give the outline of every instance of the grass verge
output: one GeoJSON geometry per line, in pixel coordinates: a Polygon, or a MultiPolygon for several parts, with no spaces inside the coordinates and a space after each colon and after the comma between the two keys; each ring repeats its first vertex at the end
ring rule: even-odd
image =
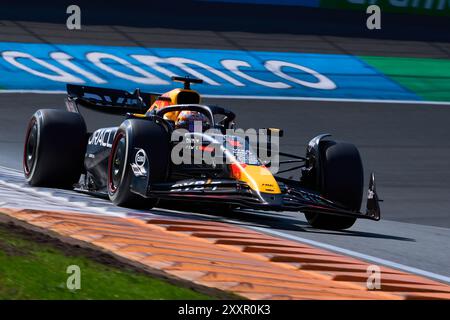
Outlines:
{"type": "MultiPolygon", "coordinates": [[[[102,258],[102,253],[97,257],[92,257],[93,253],[88,253],[83,249],[51,240],[47,237],[11,224],[0,224],[0,299],[212,299],[210,297],[187,288],[180,287],[149,275],[117,262],[112,262],[113,258],[102,258]],[[75,265],[80,268],[81,290],[68,290],[67,285],[68,279],[74,272],[67,274],[67,267],[75,265]]],[[[68,282],[74,284],[73,280],[68,282]]]]}

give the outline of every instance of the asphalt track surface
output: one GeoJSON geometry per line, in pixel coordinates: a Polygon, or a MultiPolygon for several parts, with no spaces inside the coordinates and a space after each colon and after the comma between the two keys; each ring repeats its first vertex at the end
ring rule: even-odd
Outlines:
{"type": "MultiPolygon", "coordinates": [[[[207,103],[219,104],[228,107],[239,115],[239,127],[246,128],[257,124],[261,127],[270,126],[284,127],[285,133],[281,147],[288,152],[303,153],[308,140],[317,133],[330,132],[339,140],[353,141],[360,150],[366,169],[366,178],[369,171],[376,171],[380,196],[385,200],[382,204],[383,221],[377,222],[359,220],[349,231],[339,232],[311,229],[301,213],[236,212],[231,216],[214,216],[213,212],[208,216],[187,211],[150,211],[157,214],[200,219],[208,218],[233,223],[297,241],[313,241],[315,245],[332,245],[334,250],[351,250],[350,254],[358,253],[369,256],[361,257],[369,260],[374,257],[444,276],[450,277],[450,231],[449,211],[450,206],[448,160],[450,151],[449,134],[446,120],[450,115],[450,107],[439,106],[394,105],[347,103],[218,99],[207,99],[207,103]]],[[[10,168],[21,169],[22,146],[26,122],[37,108],[63,108],[63,95],[31,94],[0,94],[0,104],[3,109],[1,120],[0,164],[10,168]]],[[[99,117],[90,112],[86,116],[89,128],[120,123],[120,117],[99,117]]],[[[85,207],[97,208],[98,203],[85,207]]],[[[110,204],[101,202],[106,206],[105,215],[110,204]]]]}
{"type": "MultiPolygon", "coordinates": [[[[395,263],[402,264],[402,268],[416,268],[424,271],[412,270],[425,275],[429,272],[442,276],[443,281],[450,281],[450,172],[449,168],[450,150],[450,132],[448,122],[450,118],[450,107],[433,105],[339,102],[258,100],[237,99],[205,99],[206,103],[217,104],[232,109],[238,116],[238,126],[244,128],[255,127],[280,127],[286,131],[280,147],[287,152],[303,154],[308,140],[319,133],[331,133],[338,140],[353,142],[361,152],[367,176],[371,170],[376,173],[379,194],[382,199],[382,221],[376,222],[359,220],[349,231],[339,232],[311,229],[307,224],[302,214],[292,213],[238,212],[230,216],[205,215],[187,211],[152,210],[150,214],[225,221],[293,240],[307,242],[319,246],[334,246],[331,249],[379,263],[390,264],[395,263]]],[[[1,114],[0,119],[0,165],[13,169],[21,169],[21,157],[26,123],[34,111],[40,108],[64,108],[63,95],[43,94],[22,94],[0,93],[1,114]]],[[[83,210],[103,214],[110,212],[126,212],[125,208],[113,208],[109,203],[83,197],[86,204],[83,210]]],[[[120,124],[120,118],[88,113],[86,119],[90,128],[120,124]]],[[[435,57],[436,52],[445,55],[444,50],[437,50],[435,44],[423,43],[421,51],[415,55],[435,57]]],[[[416,43],[403,43],[397,45],[400,50],[393,55],[409,56],[416,43]]],[[[20,184],[24,181],[16,174],[14,183],[19,186],[13,199],[21,200],[20,184]]],[[[31,34],[30,42],[55,41],[31,34]]],[[[376,40],[361,41],[362,45],[353,49],[357,51],[376,40]]],[[[63,197],[78,199],[78,194],[65,192],[63,197]]],[[[105,45],[116,43],[118,39],[103,39],[105,45]]],[[[291,36],[283,35],[282,39],[288,43],[291,36]]],[[[198,30],[192,36],[187,41],[198,37],[198,30]]],[[[28,194],[23,192],[23,202],[28,198],[28,194]]],[[[226,35],[235,39],[243,35],[226,35]]],[[[44,28],[50,35],[56,31],[44,28]]],[[[447,44],[438,44],[442,48],[447,48],[447,44]]],[[[146,42],[146,47],[155,42],[146,42]]],[[[72,37],[69,42],[78,41],[72,37]]],[[[254,39],[264,37],[259,34],[254,39]]],[[[3,203],[10,199],[0,199],[3,203]]],[[[124,41],[131,41],[128,36],[124,41]]]]}

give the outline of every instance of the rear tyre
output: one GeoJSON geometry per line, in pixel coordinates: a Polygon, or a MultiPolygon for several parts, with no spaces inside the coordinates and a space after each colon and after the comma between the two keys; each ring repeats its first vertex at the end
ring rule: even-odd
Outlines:
{"type": "Polygon", "coordinates": [[[111,201],[116,205],[131,208],[144,208],[148,209],[152,208],[158,204],[158,199],[154,198],[145,198],[131,191],[131,186],[134,173],[131,165],[134,161],[134,153],[136,149],[143,149],[149,166],[148,172],[149,178],[149,184],[164,181],[166,178],[169,160],[169,135],[163,127],[152,121],[141,119],[127,119],[119,128],[114,139],[108,163],[108,194],[111,201]]]}
{"type": "Polygon", "coordinates": [[[25,138],[23,157],[23,168],[25,177],[28,183],[33,186],[65,188],[72,188],[74,184],[78,181],[83,169],[83,163],[86,146],[86,126],[84,121],[80,114],[62,110],[50,109],[40,109],[31,118],[28,125],[25,138]]]}
{"type": "MultiPolygon", "coordinates": [[[[324,141],[320,145],[320,169],[316,171],[320,173],[319,184],[316,188],[325,197],[343,205],[349,209],[356,212],[360,209],[362,200],[364,179],[362,162],[357,148],[352,144],[342,142],[324,141]]],[[[315,228],[334,230],[341,230],[350,228],[355,222],[357,218],[322,214],[310,212],[305,214],[307,220],[310,225],[315,228]]]]}

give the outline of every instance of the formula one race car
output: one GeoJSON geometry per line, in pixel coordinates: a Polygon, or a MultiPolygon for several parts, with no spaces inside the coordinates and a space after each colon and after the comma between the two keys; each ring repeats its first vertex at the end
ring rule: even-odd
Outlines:
{"type": "MultiPolygon", "coordinates": [[[[303,212],[312,227],[337,230],[351,227],[358,218],[380,220],[379,200],[375,188],[374,174],[370,176],[366,213],[359,213],[363,195],[363,168],[359,153],[355,145],[330,140],[328,134],[318,135],[310,141],[304,157],[279,152],[279,156],[291,158],[278,162],[283,165],[299,163],[294,169],[301,170],[300,179],[289,179],[273,175],[269,168],[270,163],[260,161],[260,150],[254,152],[247,139],[226,133],[235,126],[235,115],[232,111],[219,107],[200,104],[200,95],[189,87],[191,83],[202,83],[198,79],[176,77],[172,80],[184,82],[184,88],[178,88],[161,95],[141,92],[138,88],[132,93],[120,90],[73,85],[67,85],[66,111],[54,109],[40,109],[32,117],[27,128],[23,158],[24,175],[30,185],[72,189],[107,196],[116,205],[137,208],[153,208],[161,200],[186,204],[187,209],[190,204],[218,204],[231,210],[239,208],[261,210],[303,212]],[[79,106],[126,117],[119,127],[100,128],[93,132],[87,132],[85,122],[79,111],[79,106]],[[208,153],[210,161],[174,161],[174,156],[186,151],[192,152],[187,159],[192,160],[192,154],[199,151],[202,157],[208,153]],[[172,138],[179,127],[184,129],[181,140],[172,138]],[[199,130],[191,131],[192,119],[201,124],[199,130]],[[218,161],[219,154],[224,161],[218,161]]],[[[263,129],[269,140],[272,135],[283,135],[280,129],[263,129]]]]}

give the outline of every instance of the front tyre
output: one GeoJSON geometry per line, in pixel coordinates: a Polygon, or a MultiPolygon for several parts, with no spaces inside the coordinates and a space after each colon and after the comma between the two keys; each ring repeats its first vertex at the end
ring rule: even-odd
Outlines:
{"type": "MultiPolygon", "coordinates": [[[[341,142],[329,141],[321,141],[319,148],[319,159],[320,167],[316,171],[319,175],[318,184],[316,188],[324,197],[343,205],[352,211],[358,212],[362,203],[364,177],[363,176],[363,168],[361,158],[357,149],[353,144],[341,142]]],[[[350,228],[355,222],[357,218],[323,214],[319,213],[310,212],[305,214],[307,220],[310,225],[315,228],[334,230],[341,230],[350,228]]]]}
{"type": "Polygon", "coordinates": [[[148,184],[164,181],[166,177],[169,159],[169,136],[163,127],[152,121],[141,119],[127,119],[119,128],[115,136],[108,162],[108,178],[107,185],[109,198],[115,205],[132,208],[144,208],[149,209],[157,205],[159,199],[153,198],[145,198],[137,194],[132,191],[132,184],[134,173],[132,166],[136,160],[136,150],[140,150],[146,156],[144,161],[148,161],[148,170],[145,170],[148,177],[148,184]]]}
{"type": "Polygon", "coordinates": [[[71,188],[78,180],[83,169],[83,162],[86,146],[86,126],[84,121],[80,114],[56,109],[40,109],[33,115],[28,124],[25,139],[23,155],[23,169],[26,181],[32,186],[66,188],[71,188]]]}

